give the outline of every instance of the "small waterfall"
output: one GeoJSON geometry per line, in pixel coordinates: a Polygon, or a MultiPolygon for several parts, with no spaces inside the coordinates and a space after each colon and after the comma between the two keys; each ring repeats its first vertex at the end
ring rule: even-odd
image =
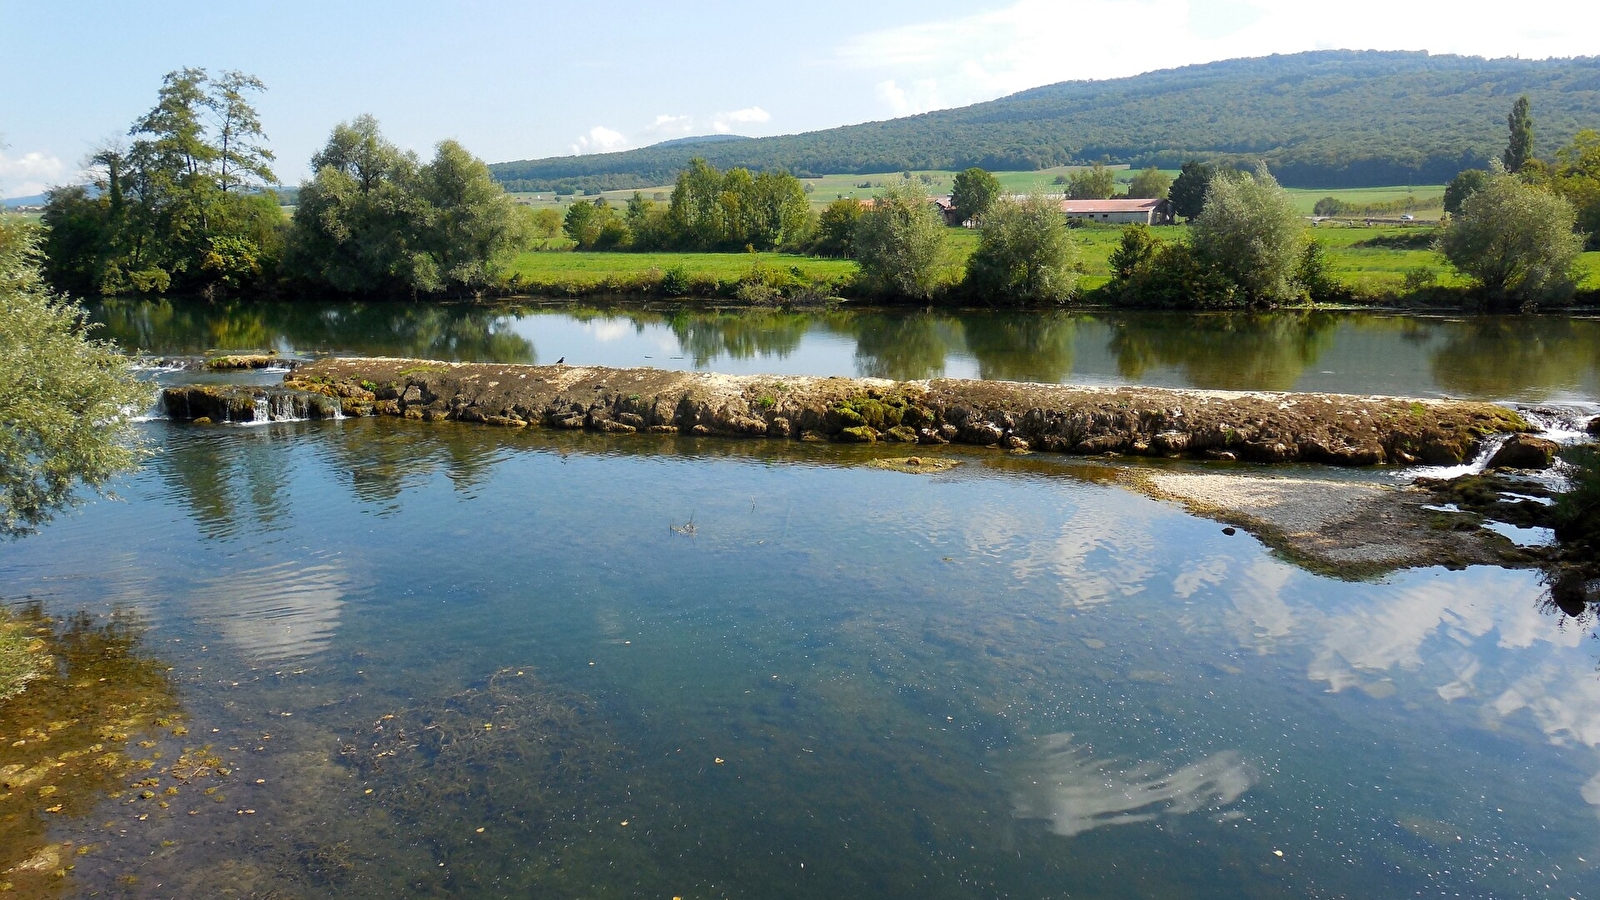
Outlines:
{"type": "Polygon", "coordinates": [[[1477,452],[1471,460],[1463,464],[1451,466],[1419,466],[1404,470],[1402,474],[1406,481],[1421,477],[1440,479],[1449,479],[1467,475],[1483,473],[1487,468],[1489,462],[1503,445],[1511,438],[1511,434],[1493,434],[1485,437],[1480,443],[1477,452]]]}
{"type": "Polygon", "coordinates": [[[279,387],[195,385],[184,387],[169,387],[163,391],[159,409],[168,419],[184,421],[205,418],[213,422],[245,425],[307,420],[342,418],[342,411],[339,399],[319,394],[279,387]]]}

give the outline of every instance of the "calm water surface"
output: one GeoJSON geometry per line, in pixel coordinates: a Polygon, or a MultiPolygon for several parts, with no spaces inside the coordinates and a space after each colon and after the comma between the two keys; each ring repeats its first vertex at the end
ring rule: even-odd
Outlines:
{"type": "Polygon", "coordinates": [[[1137,313],[871,312],[800,313],[574,309],[570,307],[476,308],[466,306],[261,303],[191,304],[111,300],[92,310],[108,335],[127,347],[163,355],[275,348],[287,354],[323,353],[406,356],[474,361],[648,366],[739,373],[870,376],[904,379],[952,377],[1094,384],[1135,384],[1226,389],[1309,390],[1418,396],[1445,396],[1538,403],[1600,400],[1600,319],[1551,317],[1425,317],[1362,313],[1181,314],[1137,313]]]}
{"type": "Polygon", "coordinates": [[[186,747],[209,743],[231,771],[212,796],[183,784],[166,810],[128,795],[52,826],[52,837],[93,844],[67,882],[80,895],[312,897],[1593,897],[1600,893],[1600,645],[1541,606],[1536,575],[1492,569],[1412,571],[1369,583],[1344,583],[1297,570],[1245,536],[1097,481],[1104,469],[1057,459],[953,451],[965,464],[932,478],[863,467],[871,448],[524,433],[460,426],[357,420],[244,427],[146,426],[162,454],[117,488],[127,501],[98,503],[0,551],[5,598],[40,601],[53,612],[133,613],[144,625],[144,652],[169,664],[190,734],[153,737],[156,774],[186,747]]]}

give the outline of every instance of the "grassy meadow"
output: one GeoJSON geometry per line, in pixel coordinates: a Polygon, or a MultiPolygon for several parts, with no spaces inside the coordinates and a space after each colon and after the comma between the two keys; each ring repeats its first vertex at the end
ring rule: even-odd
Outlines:
{"type": "MultiPolygon", "coordinates": [[[[574,252],[566,249],[522,253],[510,270],[526,290],[536,293],[545,288],[559,294],[579,293],[609,284],[624,288],[637,284],[658,282],[664,274],[675,269],[687,279],[732,284],[758,270],[775,271],[818,285],[843,286],[856,271],[853,261],[777,253],[574,252]]],[[[1452,287],[1466,284],[1429,245],[1435,229],[1428,225],[1370,227],[1324,222],[1309,232],[1324,245],[1333,274],[1361,295],[1385,299],[1405,292],[1407,277],[1431,279],[1437,286],[1452,287]]],[[[1083,271],[1080,289],[1091,290],[1110,282],[1109,258],[1120,240],[1122,231],[1118,226],[1090,226],[1071,230],[1083,271]]],[[[973,230],[953,228],[946,233],[945,278],[958,279],[980,236],[973,230]]],[[[1588,252],[1580,258],[1580,288],[1600,291],[1600,252],[1588,252]]],[[[1163,240],[1181,240],[1185,234],[1185,226],[1155,229],[1163,240]]]]}

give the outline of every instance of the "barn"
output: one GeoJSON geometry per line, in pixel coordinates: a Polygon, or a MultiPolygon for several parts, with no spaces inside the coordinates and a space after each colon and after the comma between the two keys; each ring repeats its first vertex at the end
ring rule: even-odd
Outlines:
{"type": "Polygon", "coordinates": [[[1174,225],[1175,219],[1172,203],[1165,198],[1139,199],[1118,198],[1103,200],[1061,200],[1061,211],[1068,219],[1086,223],[1115,224],[1142,223],[1148,225],[1174,225]]]}

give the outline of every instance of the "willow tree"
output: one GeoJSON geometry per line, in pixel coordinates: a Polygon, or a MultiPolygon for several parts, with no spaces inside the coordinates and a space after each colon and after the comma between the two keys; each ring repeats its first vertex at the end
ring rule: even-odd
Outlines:
{"type": "Polygon", "coordinates": [[[1492,308],[1529,308],[1570,297],[1574,287],[1574,267],[1583,247],[1583,237],[1575,233],[1576,213],[1568,200],[1514,176],[1494,162],[1486,185],[1466,199],[1459,215],[1452,218],[1439,238],[1438,248],[1457,270],[1473,279],[1492,308]]]}
{"type": "Polygon", "coordinates": [[[60,510],[82,500],[84,488],[99,493],[113,477],[136,466],[141,454],[132,430],[132,416],[150,402],[150,390],[134,378],[127,361],[109,343],[91,339],[82,309],[46,288],[40,273],[37,233],[29,225],[0,219],[0,535],[13,537],[33,532],[60,510]]]}
{"type": "Polygon", "coordinates": [[[945,232],[943,220],[919,184],[908,178],[886,186],[857,222],[853,246],[862,277],[870,288],[882,293],[920,299],[929,299],[938,287],[945,232]]]}

